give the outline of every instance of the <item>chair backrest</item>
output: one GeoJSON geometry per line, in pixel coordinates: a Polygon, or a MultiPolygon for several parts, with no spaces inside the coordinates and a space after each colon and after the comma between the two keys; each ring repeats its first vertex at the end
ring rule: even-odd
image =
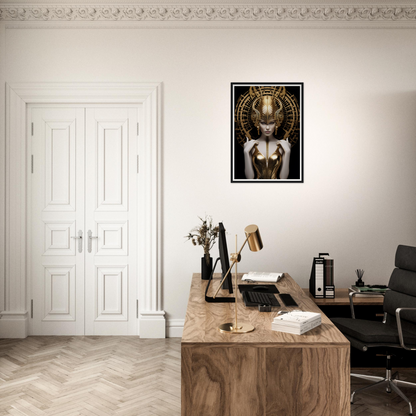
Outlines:
{"type": "MultiPolygon", "coordinates": [[[[392,325],[396,326],[396,318],[395,313],[397,308],[402,307],[407,307],[416,308],[416,247],[399,245],[396,252],[395,261],[395,267],[390,278],[388,286],[390,290],[386,292],[383,306],[384,310],[387,314],[386,324],[392,325]]],[[[401,314],[403,329],[416,332],[416,311],[403,311],[401,314]]]]}

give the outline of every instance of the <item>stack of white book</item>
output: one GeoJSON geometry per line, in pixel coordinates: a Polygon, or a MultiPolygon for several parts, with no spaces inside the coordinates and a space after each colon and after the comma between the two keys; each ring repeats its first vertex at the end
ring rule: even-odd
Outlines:
{"type": "Polygon", "coordinates": [[[321,325],[321,314],[319,313],[299,311],[293,311],[286,313],[282,313],[275,317],[272,323],[272,330],[290,333],[300,335],[320,325],[321,325]]]}

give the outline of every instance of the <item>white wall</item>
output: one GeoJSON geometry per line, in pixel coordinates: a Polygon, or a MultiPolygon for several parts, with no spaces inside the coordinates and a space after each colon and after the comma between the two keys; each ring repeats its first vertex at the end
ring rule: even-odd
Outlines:
{"type": "Polygon", "coordinates": [[[265,248],[259,253],[245,252],[239,270],[283,271],[290,273],[301,286],[307,287],[312,257],[326,250],[335,258],[335,279],[337,287],[346,287],[355,281],[354,269],[365,268],[364,280],[369,283],[387,283],[393,265],[395,249],[398,244],[416,245],[416,162],[416,31],[412,29],[215,29],[193,26],[188,29],[162,29],[140,28],[122,29],[60,28],[55,24],[52,29],[10,27],[7,31],[6,82],[163,82],[163,262],[164,306],[168,319],[184,319],[192,272],[199,272],[202,249],[185,242],[184,236],[198,221],[197,216],[212,215],[215,221],[223,221],[229,234],[229,251],[236,232],[242,242],[244,227],[251,223],[259,224],[265,248]],[[304,82],[304,184],[230,184],[230,82],[271,82],[304,82]]]}

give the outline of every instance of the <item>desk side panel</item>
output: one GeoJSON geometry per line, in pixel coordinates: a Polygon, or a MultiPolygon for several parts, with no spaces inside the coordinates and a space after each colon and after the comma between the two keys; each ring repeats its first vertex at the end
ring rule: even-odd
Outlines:
{"type": "Polygon", "coordinates": [[[302,412],[298,415],[307,416],[328,416],[337,415],[350,416],[350,351],[349,347],[338,347],[336,348],[304,348],[302,351],[302,361],[303,371],[301,396],[303,405],[302,412]]]}
{"type": "Polygon", "coordinates": [[[224,370],[229,368],[228,357],[228,350],[220,348],[198,347],[197,346],[191,347],[182,345],[181,372],[181,416],[209,415],[219,415],[230,416],[229,403],[226,399],[230,397],[230,381],[227,374],[224,370]]]}
{"type": "Polygon", "coordinates": [[[246,346],[237,348],[234,347],[228,348],[231,382],[230,415],[242,416],[248,413],[253,416],[264,416],[267,404],[265,387],[267,379],[266,358],[266,349],[246,346]]]}
{"type": "Polygon", "coordinates": [[[349,389],[349,347],[312,348],[289,348],[237,346],[182,344],[182,416],[194,416],[198,415],[211,416],[344,416],[350,416],[349,389]]]}
{"type": "Polygon", "coordinates": [[[226,348],[215,346],[196,346],[182,345],[182,375],[181,380],[182,393],[182,416],[208,415],[217,416],[230,416],[238,415],[265,416],[266,392],[264,388],[266,381],[265,350],[254,347],[230,347],[226,348]]]}
{"type": "Polygon", "coordinates": [[[302,389],[302,376],[303,372],[302,357],[302,348],[286,348],[282,349],[276,348],[266,348],[266,358],[265,356],[267,372],[266,383],[265,387],[266,391],[267,403],[266,416],[284,415],[287,416],[298,416],[302,415],[302,403],[301,399],[302,389]]]}

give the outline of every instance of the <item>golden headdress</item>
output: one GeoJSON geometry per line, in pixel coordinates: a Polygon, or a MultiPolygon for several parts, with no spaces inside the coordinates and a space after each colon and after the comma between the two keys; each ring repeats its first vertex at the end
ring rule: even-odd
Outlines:
{"type": "Polygon", "coordinates": [[[270,123],[274,120],[279,127],[283,119],[283,112],[282,114],[283,106],[281,100],[278,98],[279,94],[276,96],[263,94],[262,91],[257,91],[251,86],[249,91],[250,95],[256,97],[253,101],[252,107],[251,118],[257,128],[261,120],[264,120],[266,124],[270,123]]]}
{"type": "Polygon", "coordinates": [[[251,86],[248,91],[244,93],[239,97],[235,110],[235,118],[236,138],[242,146],[248,137],[249,140],[253,139],[251,132],[254,128],[258,129],[261,119],[268,123],[275,121],[276,125],[276,130],[275,134],[278,139],[288,139],[292,146],[296,143],[299,137],[299,122],[300,118],[299,105],[294,95],[288,92],[284,86],[251,86]],[[281,129],[278,128],[282,125],[281,129]]]}

